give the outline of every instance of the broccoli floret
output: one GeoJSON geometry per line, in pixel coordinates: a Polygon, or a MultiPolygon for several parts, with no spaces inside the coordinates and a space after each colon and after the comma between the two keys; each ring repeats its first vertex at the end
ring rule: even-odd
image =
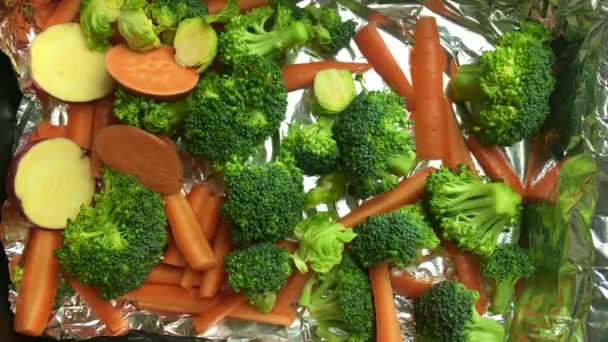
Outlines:
{"type": "Polygon", "coordinates": [[[312,23],[311,34],[313,45],[324,52],[335,53],[349,45],[351,40],[354,35],[357,24],[352,20],[343,21],[336,8],[326,7],[317,7],[313,3],[304,8],[304,16],[312,23]]]}
{"type": "Polygon", "coordinates": [[[331,214],[324,212],[320,212],[307,218],[299,223],[295,228],[295,236],[299,241],[299,245],[297,250],[292,257],[297,268],[303,273],[308,271],[307,261],[315,273],[328,273],[333,267],[341,262],[344,249],[344,244],[353,240],[356,235],[352,229],[344,227],[342,224],[332,221],[331,214]]]}
{"type": "Polygon", "coordinates": [[[115,117],[125,123],[145,130],[152,133],[170,136],[174,135],[180,130],[184,120],[188,111],[188,105],[186,99],[175,101],[165,101],[157,100],[133,94],[122,88],[118,88],[114,93],[115,97],[113,108],[113,113],[115,117]]]}
{"type": "Polygon", "coordinates": [[[222,208],[224,216],[230,223],[230,230],[232,238],[235,242],[261,242],[270,241],[275,242],[287,237],[302,218],[302,209],[304,200],[303,179],[301,171],[290,163],[279,161],[264,164],[259,166],[239,161],[228,161],[224,168],[224,177],[225,189],[227,198],[222,208]]]}
{"type": "Polygon", "coordinates": [[[349,189],[352,194],[362,199],[373,196],[393,188],[398,184],[400,176],[407,175],[415,162],[416,156],[413,146],[413,140],[409,131],[410,123],[407,119],[403,98],[390,91],[365,91],[360,93],[346,110],[337,114],[332,130],[340,152],[340,159],[344,170],[349,174],[351,182],[349,189]]]}
{"type": "Polygon", "coordinates": [[[313,209],[320,204],[325,204],[330,212],[337,215],[337,212],[334,203],[344,196],[347,181],[345,173],[339,170],[322,176],[317,180],[316,187],[306,193],[304,209],[307,210],[313,209]]]}
{"type": "Polygon", "coordinates": [[[230,22],[226,25],[224,32],[220,34],[219,40],[220,48],[220,54],[225,61],[230,61],[243,55],[254,54],[252,55],[274,57],[309,40],[309,26],[305,21],[293,20],[284,26],[280,27],[273,27],[271,23],[275,10],[270,7],[259,7],[245,14],[241,14],[231,18],[230,22]]]}
{"type": "Polygon", "coordinates": [[[480,316],[475,309],[475,304],[480,295],[475,291],[466,289],[462,284],[450,281],[445,281],[437,284],[414,301],[414,315],[416,326],[416,340],[424,342],[502,342],[504,338],[504,328],[497,322],[490,318],[480,316]]]}
{"type": "Polygon", "coordinates": [[[112,36],[113,32],[112,24],[118,20],[123,10],[137,10],[143,8],[146,4],[145,0],[89,0],[82,0],[80,7],[80,23],[88,42],[89,48],[96,50],[104,50],[109,47],[109,43],[108,39],[112,36]]]}
{"type": "Polygon", "coordinates": [[[291,124],[287,137],[283,141],[282,147],[287,154],[291,155],[295,159],[297,166],[303,170],[304,174],[309,175],[320,175],[329,173],[337,168],[339,157],[338,147],[336,141],[332,138],[332,134],[331,130],[332,120],[327,118],[321,118],[318,122],[308,125],[302,127],[297,124],[291,124]]]}
{"type": "Polygon", "coordinates": [[[16,265],[11,269],[10,270],[10,280],[11,282],[14,286],[17,291],[19,290],[23,276],[24,269],[20,265],[16,265]]]}
{"type": "Polygon", "coordinates": [[[357,226],[356,230],[357,237],[350,243],[350,250],[355,258],[363,267],[367,268],[381,263],[387,261],[401,268],[409,265],[416,254],[419,241],[418,224],[420,224],[418,217],[413,217],[409,211],[398,210],[389,213],[376,215],[368,218],[365,222],[357,226]]]}
{"type": "Polygon", "coordinates": [[[425,215],[424,209],[421,202],[418,203],[406,206],[401,209],[401,211],[413,225],[416,228],[418,236],[417,241],[417,251],[419,255],[422,249],[427,249],[432,250],[438,247],[441,242],[433,230],[431,224],[425,215]]]}
{"type": "Polygon", "coordinates": [[[167,221],[161,196],[145,187],[131,176],[106,168],[103,172],[103,192],[96,194],[94,198],[95,207],[83,206],[75,220],[69,220],[63,234],[63,246],[54,252],[63,268],[68,274],[80,280],[83,284],[90,285],[100,290],[100,297],[107,299],[116,298],[123,294],[140,286],[150,271],[161,259],[167,240],[166,226],[167,221]]]}
{"type": "Polygon", "coordinates": [[[510,224],[520,217],[521,209],[521,196],[507,185],[501,182],[491,182],[488,178],[475,175],[468,166],[460,165],[458,171],[453,171],[449,168],[444,166],[430,174],[425,189],[429,202],[430,213],[441,228],[445,237],[454,241],[459,248],[481,255],[491,255],[498,244],[497,239],[501,232],[508,230],[510,224]]]}
{"type": "Polygon", "coordinates": [[[327,341],[346,342],[374,342],[375,331],[374,308],[371,287],[368,276],[355,262],[349,254],[345,254],[340,264],[333,268],[331,272],[320,277],[315,275],[307,284],[300,300],[300,304],[309,308],[309,313],[317,322],[316,334],[327,341]]]}
{"type": "Polygon", "coordinates": [[[298,0],[275,0],[270,2],[274,10],[273,25],[273,29],[276,30],[281,29],[290,25],[294,21],[299,21],[305,19],[305,15],[304,10],[297,5],[298,0]]]}
{"type": "Polygon", "coordinates": [[[285,283],[292,272],[290,256],[287,248],[280,248],[271,243],[260,243],[262,244],[251,245],[235,251],[225,257],[225,266],[229,286],[237,292],[241,292],[260,312],[265,313],[269,312],[273,309],[276,299],[276,294],[285,283]]]}
{"type": "Polygon", "coordinates": [[[549,113],[549,98],[556,82],[552,70],[555,57],[549,45],[550,37],[549,31],[537,23],[523,23],[519,31],[510,32],[501,37],[495,50],[483,53],[478,64],[460,66],[451,84],[451,97],[458,101],[470,101],[474,112],[470,116],[468,124],[484,144],[508,146],[530,136],[543,122],[549,113]]]}
{"type": "Polygon", "coordinates": [[[498,247],[494,252],[482,265],[482,271],[485,278],[493,283],[494,292],[490,309],[497,314],[501,314],[505,311],[512,296],[515,285],[519,279],[530,277],[534,272],[534,266],[525,251],[518,246],[509,244],[498,247]]]}
{"type": "Polygon", "coordinates": [[[275,63],[262,57],[249,55],[240,57],[233,66],[231,74],[220,76],[212,74],[202,78],[191,95],[189,103],[190,112],[185,121],[184,138],[187,150],[196,157],[204,157],[213,161],[226,161],[232,156],[248,156],[255,147],[275,132],[285,117],[287,106],[287,99],[280,67],[275,63]]]}
{"type": "Polygon", "coordinates": [[[182,0],[178,1],[174,0],[156,0],[146,7],[146,12],[155,25],[156,27],[156,31],[163,38],[163,42],[170,44],[172,43],[175,32],[179,23],[184,19],[206,16],[208,11],[207,5],[203,1],[193,0],[182,0]]]}

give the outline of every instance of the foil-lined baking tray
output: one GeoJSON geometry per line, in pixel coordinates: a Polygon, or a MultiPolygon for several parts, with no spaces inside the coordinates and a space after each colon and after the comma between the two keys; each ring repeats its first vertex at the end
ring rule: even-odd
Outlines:
{"type": "MultiPolygon", "coordinates": [[[[387,1],[372,2],[349,0],[318,0],[322,6],[337,6],[344,18],[353,19],[363,26],[371,16],[379,13],[390,19],[381,28],[382,35],[403,69],[409,73],[409,50],[413,44],[411,31],[420,16],[432,16],[437,19],[442,44],[451,60],[459,64],[472,62],[502,34],[515,28],[521,19],[538,20],[551,27],[560,38],[556,41],[558,85],[552,104],[552,115],[543,131],[555,136],[551,157],[542,169],[548,169],[561,159],[586,158],[595,167],[571,181],[586,180],[575,184],[585,191],[558,209],[561,225],[545,226],[541,223],[535,229],[563,229],[559,243],[562,257],[555,269],[545,270],[541,280],[532,278],[524,287],[534,281],[547,281],[547,290],[542,300],[553,301],[551,290],[570,284],[568,307],[557,315],[538,313],[539,317],[521,318],[511,312],[503,316],[492,317],[509,325],[509,340],[548,341],[608,341],[608,43],[608,0],[498,1],[467,0],[387,1]]],[[[18,76],[24,97],[17,113],[14,147],[15,151],[25,143],[38,122],[44,117],[56,124],[68,122],[66,105],[37,91],[31,78],[29,67],[29,45],[40,30],[36,27],[28,0],[5,0],[0,6],[0,49],[10,57],[18,76]]],[[[314,341],[315,324],[302,309],[299,318],[289,328],[231,320],[206,333],[202,337],[229,341],[314,341]]],[[[105,327],[78,296],[64,298],[48,323],[46,334],[58,338],[86,338],[108,334],[105,327]]],[[[190,316],[167,316],[141,310],[132,302],[117,302],[133,329],[172,336],[195,336],[190,316]]],[[[1,240],[9,260],[14,260],[22,253],[27,234],[28,223],[6,202],[2,209],[1,240]]],[[[442,252],[427,256],[409,268],[416,276],[431,278],[435,281],[453,278],[452,263],[442,252]]],[[[283,137],[290,123],[313,120],[309,89],[290,93],[287,117],[279,130],[283,137]]],[[[412,300],[396,296],[395,301],[404,341],[414,341],[412,300]]],[[[530,141],[523,141],[504,149],[511,164],[523,180],[529,160],[530,141]]],[[[206,178],[208,169],[205,164],[184,154],[185,168],[184,189],[188,190],[191,184],[206,178]]],[[[350,47],[339,52],[334,58],[341,61],[361,61],[365,60],[353,42],[350,47]]],[[[503,237],[503,241],[519,239],[525,244],[534,230],[527,228],[525,223],[503,237]]],[[[363,85],[368,89],[383,89],[387,86],[373,70],[363,75],[363,85]]],[[[322,59],[311,51],[301,50],[289,56],[290,62],[301,63],[322,59]]],[[[256,158],[267,160],[272,158],[278,142],[270,140],[264,144],[256,158]]],[[[357,203],[343,199],[336,204],[340,216],[348,213],[357,203]]],[[[18,294],[13,287],[8,294],[13,310],[18,294]]],[[[313,188],[316,178],[306,177],[305,189],[313,188]]],[[[529,248],[539,250],[556,246],[543,246],[537,242],[529,248]]],[[[467,110],[463,107],[455,107],[457,114],[467,110]]]]}

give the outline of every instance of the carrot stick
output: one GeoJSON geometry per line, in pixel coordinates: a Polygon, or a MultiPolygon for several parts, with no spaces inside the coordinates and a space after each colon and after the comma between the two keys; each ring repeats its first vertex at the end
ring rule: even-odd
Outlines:
{"type": "Polygon", "coordinates": [[[369,268],[369,275],[373,293],[376,315],[376,342],[401,342],[401,335],[400,326],[396,314],[393,298],[393,291],[391,287],[390,270],[386,262],[376,266],[369,268]]]}
{"type": "Polygon", "coordinates": [[[479,262],[477,258],[474,254],[468,252],[462,251],[449,242],[444,241],[444,245],[448,251],[454,263],[457,277],[458,275],[458,279],[467,289],[476,290],[479,294],[479,298],[476,304],[477,311],[481,315],[485,313],[486,307],[486,295],[482,284],[480,268],[479,262]]]}
{"type": "Polygon", "coordinates": [[[90,150],[91,146],[91,133],[93,128],[94,116],[94,107],[90,104],[70,104],[68,110],[68,138],[75,142],[86,150],[90,150]]]}
{"type": "Polygon", "coordinates": [[[270,324],[286,326],[291,326],[295,319],[297,312],[295,308],[291,308],[283,311],[276,311],[274,310],[269,313],[261,313],[247,303],[243,303],[227,315],[228,318],[254,322],[270,324]]]}
{"type": "Polygon", "coordinates": [[[416,101],[416,111],[411,115],[414,122],[414,135],[415,139],[417,156],[421,159],[434,160],[447,160],[449,152],[446,137],[448,133],[448,121],[445,109],[441,98],[437,99],[423,98],[416,101]]]}
{"type": "Polygon", "coordinates": [[[351,72],[357,74],[363,73],[367,71],[371,68],[371,65],[364,63],[341,62],[335,61],[323,61],[319,62],[315,62],[296,64],[289,64],[282,67],[283,78],[286,89],[288,92],[300,89],[309,88],[313,86],[315,78],[318,72],[329,69],[349,70],[351,72]]]}
{"type": "MultiPolygon", "coordinates": [[[[171,234],[168,238],[167,248],[163,257],[162,263],[179,267],[186,267],[186,263],[173,238],[171,234]]],[[[180,277],[181,280],[181,274],[180,277]]]]}
{"type": "Polygon", "coordinates": [[[53,14],[58,6],[58,2],[50,2],[43,4],[35,5],[34,2],[31,2],[32,9],[35,25],[43,30],[46,26],[46,24],[53,14]]]}
{"type": "Polygon", "coordinates": [[[150,283],[172,285],[179,285],[180,281],[181,281],[183,272],[184,272],[183,268],[163,264],[159,264],[153,268],[146,278],[145,283],[149,284],[150,283]]]}
{"type": "Polygon", "coordinates": [[[57,125],[52,125],[49,121],[43,120],[38,125],[34,131],[29,138],[29,142],[35,142],[41,140],[62,137],[68,137],[68,129],[66,125],[62,125],[56,126],[57,125]]]}
{"type": "Polygon", "coordinates": [[[559,171],[567,159],[565,159],[550,168],[537,182],[531,183],[525,191],[525,199],[529,202],[547,202],[553,205],[557,201],[558,188],[560,177],[559,171]]]}
{"type": "Polygon", "coordinates": [[[199,295],[204,298],[207,297],[212,297],[216,295],[224,278],[225,278],[226,274],[224,267],[224,257],[229,254],[232,248],[232,243],[227,222],[222,220],[217,234],[213,241],[213,251],[218,264],[203,273],[200,280],[200,290],[199,295]]]}
{"type": "Polygon", "coordinates": [[[209,307],[197,318],[194,319],[194,324],[196,331],[200,334],[205,333],[206,331],[222,322],[230,313],[241,305],[247,303],[247,299],[238,294],[222,295],[218,301],[209,307]]]}
{"type": "Polygon", "coordinates": [[[484,146],[475,138],[469,138],[466,142],[467,145],[488,176],[495,180],[503,179],[506,184],[521,195],[524,196],[524,189],[520,179],[511,166],[503,152],[498,146],[484,146]]]}
{"type": "Polygon", "coordinates": [[[297,308],[297,303],[306,284],[313,274],[312,272],[303,273],[297,272],[289,278],[286,283],[280,291],[277,297],[273,311],[278,311],[285,312],[289,310],[297,308]]]}
{"type": "Polygon", "coordinates": [[[418,171],[400,182],[395,188],[366,201],[361,204],[361,205],[339,220],[345,227],[354,227],[364,222],[368,217],[382,213],[387,213],[395,210],[407,204],[413,203],[422,197],[427,178],[429,174],[434,168],[428,167],[418,171]]]}
{"type": "Polygon", "coordinates": [[[417,298],[432,287],[433,283],[430,281],[418,279],[412,275],[406,274],[391,274],[391,285],[394,292],[402,296],[413,298],[417,298]]]}
{"type": "Polygon", "coordinates": [[[225,197],[215,194],[211,186],[207,184],[201,183],[194,186],[188,196],[188,201],[197,218],[202,231],[205,237],[208,241],[212,240],[219,226],[218,225],[221,213],[221,209],[225,197]]]}
{"type": "Polygon", "coordinates": [[[62,241],[61,232],[56,230],[46,230],[38,228],[32,228],[29,235],[27,253],[25,257],[24,271],[20,287],[19,296],[16,307],[14,326],[16,332],[30,336],[40,336],[44,331],[52,311],[53,302],[56,292],[59,273],[59,263],[53,254],[55,249],[60,248],[62,241]]]}
{"type": "Polygon", "coordinates": [[[149,310],[157,312],[181,314],[197,314],[206,310],[217,301],[213,299],[205,299],[197,298],[189,291],[179,286],[162,284],[144,284],[138,288],[123,295],[122,298],[127,300],[136,301],[139,306],[144,306],[149,310]]]}
{"type": "Polygon", "coordinates": [[[447,144],[448,150],[446,164],[455,170],[460,163],[469,166],[473,172],[475,169],[475,165],[465,142],[464,138],[457,121],[454,111],[452,110],[452,106],[450,102],[447,98],[444,98],[447,116],[447,127],[448,131],[447,140],[447,144]]]}
{"type": "MultiPolygon", "coordinates": [[[[242,14],[252,9],[268,5],[269,4],[268,0],[238,0],[239,7],[242,14]]],[[[208,7],[208,14],[217,14],[223,9],[226,4],[226,0],[204,0],[208,7]]]]}
{"type": "Polygon", "coordinates": [[[54,25],[67,23],[71,22],[75,19],[79,12],[81,0],[63,0],[59,2],[57,7],[51,16],[47,21],[45,27],[49,27],[54,25]]]}
{"type": "Polygon", "coordinates": [[[189,266],[196,270],[203,270],[214,266],[217,262],[210,246],[204,236],[194,213],[190,207],[184,195],[180,192],[172,195],[164,196],[167,217],[170,224],[175,242],[189,266]]]}
{"type": "Polygon", "coordinates": [[[278,241],[277,246],[281,248],[286,248],[288,249],[290,254],[294,254],[298,247],[298,245],[296,242],[288,240],[283,240],[279,242],[278,241]]]}
{"type": "MultiPolygon", "coordinates": [[[[107,126],[117,123],[117,119],[113,115],[113,105],[111,97],[107,97],[97,101],[94,105],[94,115],[91,133],[91,144],[94,143],[97,133],[107,126]]],[[[92,174],[97,178],[101,178],[101,172],[102,162],[95,150],[91,151],[91,166],[92,174]]]]}
{"type": "Polygon", "coordinates": [[[67,276],[67,280],[74,289],[84,301],[93,311],[98,318],[105,324],[110,331],[115,332],[124,329],[128,327],[127,323],[119,309],[115,307],[109,302],[98,297],[100,291],[88,285],[81,284],[77,279],[67,276]]]}
{"type": "Polygon", "coordinates": [[[407,78],[378,31],[376,24],[372,22],[368,24],[357,32],[354,37],[355,42],[364,56],[372,66],[377,73],[382,77],[384,81],[394,88],[397,94],[405,98],[407,108],[412,110],[415,106],[415,98],[414,89],[407,78]]]}
{"type": "Polygon", "coordinates": [[[189,290],[190,289],[196,284],[200,284],[200,272],[189,267],[186,267],[183,271],[182,276],[180,280],[179,285],[185,289],[189,290]]]}

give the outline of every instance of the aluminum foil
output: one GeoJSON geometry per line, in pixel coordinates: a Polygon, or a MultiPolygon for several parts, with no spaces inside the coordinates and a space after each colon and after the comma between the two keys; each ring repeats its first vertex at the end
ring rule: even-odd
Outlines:
{"type": "MultiPolygon", "coordinates": [[[[411,31],[420,16],[433,16],[437,19],[442,43],[450,60],[460,64],[475,61],[502,34],[515,28],[519,20],[530,18],[541,21],[554,29],[561,38],[557,44],[560,96],[553,99],[553,116],[544,131],[556,135],[552,157],[542,170],[547,170],[560,159],[583,154],[589,155],[599,165],[599,173],[587,187],[588,191],[564,212],[566,225],[564,230],[566,258],[562,266],[572,270],[572,300],[557,322],[552,321],[534,325],[523,324],[521,329],[512,328],[509,340],[568,341],[608,341],[608,158],[608,56],[608,0],[556,0],[548,1],[494,0],[437,0],[411,1],[389,0],[376,2],[340,0],[337,4],[342,15],[363,25],[373,15],[382,14],[391,20],[381,27],[383,37],[405,72],[409,72],[409,50],[413,43],[411,31]]],[[[15,150],[23,145],[42,116],[57,124],[69,121],[65,104],[46,96],[34,88],[29,69],[29,45],[39,31],[35,24],[28,0],[5,0],[0,5],[0,48],[10,57],[17,72],[24,97],[18,112],[15,130],[15,150]]],[[[206,333],[204,337],[226,341],[314,341],[315,324],[302,309],[298,320],[289,328],[231,320],[206,333]]],[[[78,296],[65,297],[49,321],[46,334],[56,338],[85,338],[108,334],[104,326],[78,296]]],[[[132,329],[172,336],[195,336],[190,316],[165,316],[141,310],[132,302],[115,302],[124,313],[132,329]]],[[[6,202],[2,209],[1,240],[9,260],[15,260],[22,252],[29,224],[6,202]]],[[[425,256],[408,268],[417,277],[438,281],[454,278],[452,262],[440,251],[425,256]]],[[[287,117],[280,129],[280,138],[285,135],[291,122],[313,122],[310,90],[290,92],[287,117]]],[[[404,341],[414,341],[415,329],[413,322],[412,300],[396,296],[395,301],[404,341]]],[[[523,180],[530,150],[530,141],[522,141],[504,150],[512,166],[523,180]]],[[[209,175],[209,167],[203,161],[193,159],[184,153],[185,176],[184,190],[209,175]]],[[[260,147],[256,160],[272,160],[281,139],[270,139],[260,147]]],[[[355,43],[332,58],[342,61],[364,61],[355,43]]],[[[383,89],[387,86],[373,70],[364,74],[363,85],[368,89],[383,89]]],[[[310,51],[302,50],[289,56],[289,61],[300,63],[324,59],[310,51]]],[[[343,216],[359,203],[346,198],[336,203],[337,212],[343,216]]],[[[504,241],[526,239],[526,228],[515,227],[512,232],[501,237],[504,241]]],[[[502,322],[517,321],[510,311],[506,316],[492,316],[502,322]]],[[[8,295],[13,307],[19,294],[12,288],[8,295]]],[[[305,189],[314,188],[315,177],[306,177],[305,189]]],[[[317,0],[320,5],[335,6],[335,0],[317,0]]],[[[551,278],[553,285],[560,284],[560,271],[551,278]]],[[[462,113],[466,108],[458,105],[455,112],[462,113]]]]}

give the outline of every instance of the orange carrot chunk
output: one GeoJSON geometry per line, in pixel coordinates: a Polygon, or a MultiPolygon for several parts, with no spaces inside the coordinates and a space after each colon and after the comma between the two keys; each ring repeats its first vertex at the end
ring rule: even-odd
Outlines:
{"type": "Polygon", "coordinates": [[[46,22],[45,27],[49,27],[54,25],[68,23],[73,21],[77,16],[79,12],[81,0],[61,0],[53,13],[50,17],[46,22]]]}
{"type": "Polygon", "coordinates": [[[49,121],[43,120],[38,125],[34,131],[29,138],[29,142],[35,142],[41,140],[55,138],[64,137],[68,137],[68,132],[67,125],[52,125],[49,121]]]}
{"type": "MultiPolygon", "coordinates": [[[[111,97],[106,97],[95,102],[94,107],[94,115],[90,141],[93,145],[97,133],[109,125],[117,123],[117,119],[113,116],[113,103],[111,97]]],[[[93,175],[97,178],[101,178],[101,172],[102,162],[98,154],[93,150],[91,153],[91,170],[93,175]]]]}
{"type": "Polygon", "coordinates": [[[145,283],[150,283],[170,285],[179,285],[183,275],[184,269],[180,267],[170,266],[172,265],[159,264],[153,268],[146,278],[145,283]]]}
{"type": "Polygon", "coordinates": [[[40,336],[45,330],[48,321],[51,315],[53,303],[56,292],[59,273],[59,262],[54,256],[54,251],[62,245],[61,231],[32,228],[29,233],[27,252],[25,258],[24,271],[20,287],[19,296],[16,306],[14,326],[16,332],[30,336],[40,336]]]}
{"type": "Polygon", "coordinates": [[[525,192],[525,199],[529,202],[546,202],[553,205],[557,199],[560,176],[559,171],[567,159],[565,159],[550,168],[538,181],[534,182],[531,180],[529,185],[525,192]]]}
{"type": "Polygon", "coordinates": [[[448,251],[454,263],[457,277],[460,282],[468,289],[477,291],[479,294],[479,298],[476,304],[476,309],[480,315],[484,314],[486,309],[486,295],[482,284],[480,266],[477,256],[471,253],[460,250],[451,243],[446,241],[444,245],[448,251]]]}
{"type": "Polygon", "coordinates": [[[232,249],[232,242],[227,222],[222,220],[217,234],[213,241],[213,250],[217,263],[215,266],[205,271],[202,275],[200,281],[200,288],[199,295],[204,298],[207,297],[212,297],[216,295],[222,282],[226,276],[226,272],[224,266],[224,257],[229,254],[232,249]]]}
{"type": "Polygon", "coordinates": [[[202,231],[205,237],[208,241],[212,240],[219,226],[218,224],[221,216],[221,208],[224,202],[224,196],[220,196],[216,194],[211,185],[203,183],[201,183],[194,186],[188,196],[188,201],[197,218],[202,231]]]}
{"type": "Polygon", "coordinates": [[[269,313],[261,313],[247,303],[244,303],[239,306],[228,314],[228,318],[243,320],[253,322],[270,324],[286,326],[290,326],[295,320],[297,312],[295,308],[288,309],[283,311],[276,311],[274,310],[269,313]]]}
{"type": "Polygon", "coordinates": [[[376,342],[402,342],[400,327],[397,317],[393,299],[393,290],[391,286],[390,271],[387,263],[383,263],[377,266],[374,266],[369,269],[369,275],[373,293],[376,316],[376,342]]]}
{"type": "Polygon", "coordinates": [[[94,107],[91,103],[80,104],[74,103],[69,105],[68,110],[68,138],[78,144],[82,149],[89,150],[91,149],[91,140],[94,118],[94,107]]]}
{"type": "Polygon", "coordinates": [[[418,279],[412,275],[406,274],[391,274],[391,285],[394,292],[402,296],[413,298],[417,298],[419,297],[433,286],[433,283],[430,281],[418,279]]]}
{"type": "Polygon", "coordinates": [[[341,62],[335,61],[322,61],[320,62],[315,62],[296,64],[289,64],[282,67],[283,78],[287,92],[301,89],[313,87],[315,76],[321,71],[329,69],[348,70],[352,73],[359,74],[366,72],[371,68],[371,65],[364,63],[341,62]]]}
{"type": "Polygon", "coordinates": [[[121,298],[137,302],[138,306],[147,310],[163,313],[186,314],[197,314],[206,310],[211,306],[216,303],[216,299],[205,299],[197,298],[189,291],[179,286],[162,284],[144,284],[138,288],[123,295],[121,298]]]}
{"type": "Polygon", "coordinates": [[[193,269],[189,267],[186,267],[183,271],[182,276],[180,280],[179,285],[185,289],[189,290],[190,289],[197,284],[197,286],[200,282],[200,272],[193,269]]]}
{"type": "Polygon", "coordinates": [[[194,319],[194,324],[196,331],[200,334],[206,333],[206,331],[222,322],[229,314],[243,304],[247,304],[247,299],[238,294],[231,294],[229,295],[224,295],[219,297],[217,302],[212,305],[202,312],[199,317],[194,319]]]}
{"type": "MultiPolygon", "coordinates": [[[[163,257],[162,263],[179,267],[186,267],[186,263],[184,259],[173,238],[172,234],[169,234],[168,239],[167,248],[163,257]]],[[[181,280],[181,273],[180,278],[181,280]]]]}
{"type": "Polygon", "coordinates": [[[313,276],[312,272],[303,273],[297,272],[289,278],[286,283],[280,291],[277,297],[273,311],[277,311],[284,312],[297,308],[297,304],[304,288],[309,279],[313,276]]]}

